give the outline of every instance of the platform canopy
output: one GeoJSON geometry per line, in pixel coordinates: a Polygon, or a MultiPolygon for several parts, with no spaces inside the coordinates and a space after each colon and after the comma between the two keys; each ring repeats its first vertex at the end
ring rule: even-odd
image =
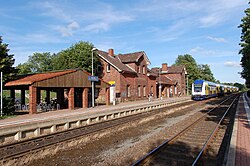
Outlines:
{"type": "MultiPolygon", "coordinates": [[[[11,98],[15,101],[15,90],[21,90],[21,105],[25,105],[25,90],[29,90],[29,113],[36,113],[38,105],[41,101],[41,90],[46,90],[46,103],[50,103],[50,91],[56,92],[57,98],[57,103],[60,105],[65,105],[65,99],[69,100],[67,106],[70,110],[74,110],[75,107],[80,107],[84,108],[88,107],[89,97],[90,91],[88,90],[92,87],[90,79],[91,74],[81,69],[68,69],[70,70],[57,71],[53,71],[44,73],[40,73],[27,75],[17,76],[17,79],[6,83],[4,87],[5,89],[10,90],[10,94],[11,98]],[[66,89],[66,95],[64,93],[66,89]]],[[[95,89],[100,89],[106,89],[104,91],[106,95],[106,101],[109,101],[108,96],[109,98],[109,90],[110,84],[109,84],[101,79],[95,79],[95,89]]],[[[99,90],[95,91],[98,95],[98,91],[99,90]]],[[[106,102],[107,106],[110,103],[106,102]]]]}
{"type": "MultiPolygon", "coordinates": [[[[91,81],[88,80],[88,76],[91,76],[91,74],[81,69],[68,69],[70,70],[59,71],[55,71],[43,73],[34,74],[23,76],[17,76],[21,78],[16,80],[8,82],[5,84],[5,88],[8,89],[12,87],[13,88],[18,89],[26,87],[27,90],[29,86],[40,87],[53,87],[57,88],[58,87],[62,88],[73,87],[91,87],[91,81]]],[[[95,84],[97,88],[108,88],[110,85],[106,82],[100,79],[99,80],[96,84],[95,84]]]]}

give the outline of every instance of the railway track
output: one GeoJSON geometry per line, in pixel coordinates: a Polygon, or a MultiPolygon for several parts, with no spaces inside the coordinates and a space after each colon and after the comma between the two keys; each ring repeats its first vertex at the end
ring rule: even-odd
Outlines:
{"type": "Polygon", "coordinates": [[[30,153],[34,153],[38,151],[40,151],[47,148],[47,147],[55,145],[63,142],[72,140],[76,138],[100,131],[117,126],[133,121],[143,118],[145,118],[161,112],[164,110],[179,109],[190,106],[194,105],[195,101],[187,101],[189,102],[180,103],[175,105],[171,105],[161,109],[148,112],[145,112],[133,115],[111,120],[93,124],[86,126],[81,127],[55,133],[49,135],[45,135],[34,138],[13,143],[0,146],[0,163],[4,164],[5,163],[11,160],[17,160],[17,159],[25,156],[30,153]]]}
{"type": "Polygon", "coordinates": [[[230,97],[223,101],[215,107],[207,112],[193,123],[184,129],[161,144],[161,145],[154,149],[142,158],[132,165],[134,166],[145,165],[159,165],[157,166],[164,165],[195,165],[200,164],[206,160],[210,159],[206,156],[204,157],[206,150],[209,149],[208,146],[213,146],[209,143],[217,139],[215,137],[217,132],[220,128],[220,124],[221,124],[228,113],[231,109],[235,109],[237,100],[239,95],[235,95],[230,97]],[[204,159],[202,162],[201,159],[204,159]]]}

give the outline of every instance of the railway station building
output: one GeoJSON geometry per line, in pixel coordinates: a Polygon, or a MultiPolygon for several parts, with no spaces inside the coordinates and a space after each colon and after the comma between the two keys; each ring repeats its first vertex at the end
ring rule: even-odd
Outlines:
{"type": "Polygon", "coordinates": [[[167,64],[168,63],[163,63],[161,68],[157,67],[158,68],[152,68],[151,71],[156,74],[158,73],[159,77],[157,77],[157,96],[160,97],[160,96],[165,97],[173,97],[177,96],[186,95],[186,77],[187,73],[185,67],[183,66],[172,66],[168,67],[167,64]]]}
{"type": "Polygon", "coordinates": [[[149,97],[150,94],[153,98],[166,97],[172,97],[180,95],[186,95],[186,72],[185,67],[181,66],[174,66],[168,67],[166,63],[162,63],[162,68],[155,68],[149,69],[150,62],[145,52],[143,51],[125,54],[121,54],[115,55],[113,49],[109,49],[108,52],[102,51],[100,50],[96,51],[100,64],[102,68],[99,72],[98,76],[107,82],[111,84],[110,94],[111,94],[110,98],[111,102],[115,99],[121,102],[132,100],[138,100],[145,99],[149,97]]]}
{"type": "MultiPolygon", "coordinates": [[[[41,90],[46,90],[46,95],[45,102],[50,103],[50,91],[56,92],[57,107],[61,109],[68,109],[73,110],[78,107],[79,108],[86,108],[91,106],[91,81],[88,80],[89,73],[81,69],[69,69],[71,70],[57,71],[26,75],[22,76],[18,79],[13,81],[7,82],[4,88],[10,90],[10,94],[11,98],[15,101],[15,90],[21,90],[21,105],[28,105],[29,109],[29,113],[32,114],[37,113],[37,110],[41,101],[41,90]],[[29,103],[25,103],[25,91],[29,90],[29,103]]],[[[99,82],[95,82],[95,98],[97,98],[101,90],[105,95],[105,104],[108,105],[109,103],[109,96],[110,98],[109,89],[110,85],[106,82],[99,78],[99,82]]]]}
{"type": "Polygon", "coordinates": [[[148,66],[150,62],[145,52],[143,51],[132,53],[115,55],[113,49],[109,49],[108,52],[102,51],[100,50],[96,51],[98,58],[99,58],[100,66],[102,66],[102,70],[100,71],[98,76],[107,82],[111,84],[110,94],[111,94],[110,98],[111,102],[114,100],[121,102],[133,100],[138,100],[147,99],[149,94],[156,95],[156,81],[157,77],[154,73],[150,73],[148,66]]]}

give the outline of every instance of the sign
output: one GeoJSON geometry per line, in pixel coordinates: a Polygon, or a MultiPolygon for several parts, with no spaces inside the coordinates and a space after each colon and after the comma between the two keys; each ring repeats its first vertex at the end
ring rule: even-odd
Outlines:
{"type": "Polygon", "coordinates": [[[88,76],[88,79],[89,81],[98,82],[99,80],[98,76],[88,76]]]}
{"type": "Polygon", "coordinates": [[[116,84],[115,83],[115,81],[109,81],[108,83],[112,85],[116,84]]]}

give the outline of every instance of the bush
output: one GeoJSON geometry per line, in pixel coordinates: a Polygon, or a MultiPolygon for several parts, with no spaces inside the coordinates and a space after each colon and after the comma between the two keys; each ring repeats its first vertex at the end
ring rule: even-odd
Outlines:
{"type": "Polygon", "coordinates": [[[13,115],[15,111],[15,108],[14,103],[11,98],[7,97],[9,98],[6,97],[3,97],[3,115],[6,116],[13,115]]]}

